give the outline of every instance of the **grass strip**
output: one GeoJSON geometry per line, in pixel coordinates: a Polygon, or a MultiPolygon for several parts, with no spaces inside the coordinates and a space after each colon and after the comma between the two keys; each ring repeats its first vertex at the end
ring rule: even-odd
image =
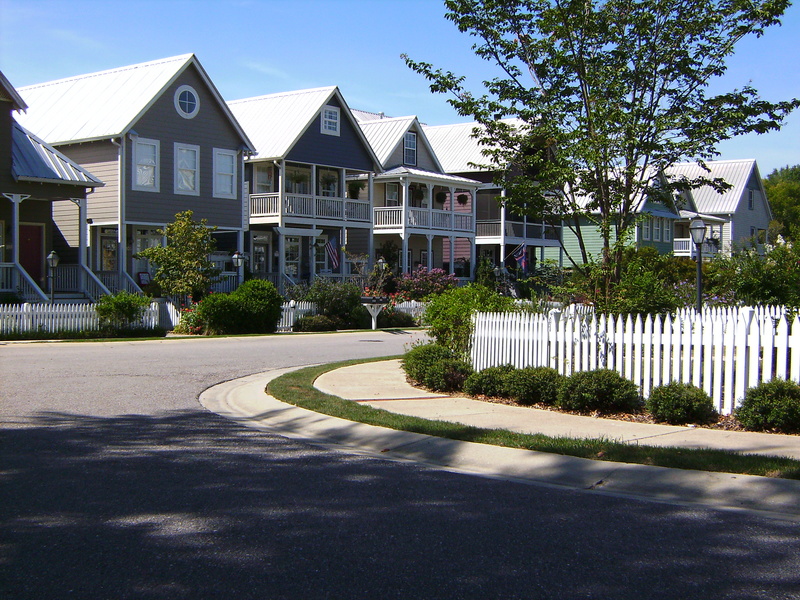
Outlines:
{"type": "Polygon", "coordinates": [[[517,433],[504,430],[479,428],[456,423],[431,420],[393,413],[323,393],[312,386],[315,379],[327,371],[355,364],[385,360],[398,357],[383,357],[370,360],[354,360],[309,367],[288,373],[269,382],[266,392],[284,402],[324,414],[362,423],[451,439],[545,452],[590,459],[705,471],[732,473],[791,479],[800,479],[800,461],[788,458],[763,456],[724,450],[645,446],[622,443],[607,439],[584,439],[517,433]]]}

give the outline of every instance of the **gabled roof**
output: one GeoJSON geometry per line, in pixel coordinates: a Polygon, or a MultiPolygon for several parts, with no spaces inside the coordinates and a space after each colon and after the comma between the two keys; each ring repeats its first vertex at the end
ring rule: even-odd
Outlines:
{"type": "Polygon", "coordinates": [[[671,180],[683,176],[691,180],[702,176],[710,179],[721,178],[733,187],[720,194],[710,186],[705,186],[691,191],[697,209],[700,213],[713,214],[731,214],[736,212],[745,190],[754,170],[760,186],[761,179],[754,159],[737,160],[709,161],[704,164],[710,169],[710,173],[696,163],[678,163],[666,171],[671,180]]]}
{"type": "Polygon", "coordinates": [[[458,176],[434,172],[414,167],[404,166],[399,166],[383,172],[375,176],[374,180],[378,181],[400,177],[408,177],[420,180],[424,179],[432,183],[437,183],[441,185],[460,185],[470,187],[482,186],[481,182],[458,176]]]}
{"type": "Polygon", "coordinates": [[[13,110],[20,111],[25,111],[28,107],[17,91],[1,71],[0,72],[0,99],[5,99],[12,102],[13,110]]]}
{"type": "Polygon", "coordinates": [[[17,181],[37,182],[75,185],[82,187],[99,187],[105,185],[100,180],[14,121],[12,121],[12,176],[17,181]]]}
{"type": "Polygon", "coordinates": [[[485,146],[481,146],[477,138],[473,137],[473,130],[481,125],[475,122],[437,126],[425,126],[424,130],[445,171],[451,173],[479,172],[483,171],[469,163],[484,164],[489,160],[481,153],[485,146]]]}
{"type": "Polygon", "coordinates": [[[255,145],[256,154],[250,158],[267,159],[284,159],[324,107],[329,103],[333,97],[337,98],[342,108],[341,117],[348,120],[368,151],[373,161],[377,163],[377,158],[351,113],[337,86],[317,88],[278,93],[228,102],[230,109],[251,137],[255,145]]]}
{"type": "Polygon", "coordinates": [[[430,153],[438,169],[445,172],[433,149],[422,126],[416,116],[404,116],[406,117],[383,118],[359,121],[360,127],[376,154],[382,167],[386,167],[388,161],[398,146],[403,143],[404,134],[415,127],[418,133],[418,143],[420,139],[430,153]]]}
{"type": "Polygon", "coordinates": [[[32,108],[21,121],[23,125],[54,145],[107,139],[126,134],[161,95],[186,69],[193,65],[246,145],[252,145],[194,54],[184,55],[23,87],[18,90],[32,108]]]}

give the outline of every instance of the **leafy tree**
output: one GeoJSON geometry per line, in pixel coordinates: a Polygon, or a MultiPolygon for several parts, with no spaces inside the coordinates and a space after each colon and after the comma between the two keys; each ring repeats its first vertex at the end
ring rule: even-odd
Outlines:
{"type": "Polygon", "coordinates": [[[800,104],[797,99],[774,103],[763,101],[752,86],[711,95],[708,84],[726,72],[725,61],[741,38],[761,35],[766,27],[777,24],[789,0],[754,0],[748,3],[729,0],[573,0],[446,0],[447,18],[478,41],[472,47],[478,56],[497,65],[502,74],[484,83],[485,91],[479,96],[468,91],[464,77],[403,56],[408,66],[431,80],[431,92],[453,94],[448,101],[461,115],[473,117],[479,125],[474,132],[484,146],[485,168],[496,170],[495,183],[507,189],[506,203],[516,212],[531,214],[564,225],[576,233],[581,255],[568,257],[578,269],[590,262],[581,227],[587,222],[600,231],[603,243],[600,268],[605,296],[620,278],[622,250],[634,231],[639,206],[650,197],[671,203],[676,191],[709,185],[721,190],[728,186],[723,180],[706,178],[656,181],[653,175],[684,159],[702,161],[717,157],[717,143],[738,135],[780,129],[786,116],[800,104]]]}
{"type": "Polygon", "coordinates": [[[795,165],[773,170],[763,181],[765,191],[773,213],[774,218],[780,225],[780,232],[786,240],[800,240],[800,165],[795,165]]]}
{"type": "Polygon", "coordinates": [[[219,271],[208,257],[217,248],[212,233],[217,227],[208,227],[205,218],[198,222],[193,220],[193,211],[186,211],[177,214],[174,222],[157,232],[167,238],[166,247],[152,247],[138,253],[138,257],[146,259],[158,267],[153,278],[166,295],[190,295],[195,299],[200,299],[219,275],[219,271]]]}

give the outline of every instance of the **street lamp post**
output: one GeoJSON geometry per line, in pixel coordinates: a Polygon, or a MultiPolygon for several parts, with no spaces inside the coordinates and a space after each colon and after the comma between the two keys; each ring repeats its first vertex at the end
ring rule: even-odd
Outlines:
{"type": "Polygon", "coordinates": [[[48,265],[48,277],[50,297],[50,303],[52,304],[54,301],[54,279],[53,281],[54,269],[59,265],[60,258],[56,252],[53,249],[46,258],[46,261],[48,265]]]}
{"type": "Polygon", "coordinates": [[[706,236],[707,226],[699,216],[691,221],[689,229],[693,243],[696,245],[697,257],[697,289],[696,310],[699,314],[702,309],[702,245],[706,236]]]}
{"type": "Polygon", "coordinates": [[[237,249],[232,256],[232,260],[233,264],[236,269],[237,277],[237,288],[240,284],[241,276],[241,269],[244,264],[245,260],[245,256],[237,249]]]}

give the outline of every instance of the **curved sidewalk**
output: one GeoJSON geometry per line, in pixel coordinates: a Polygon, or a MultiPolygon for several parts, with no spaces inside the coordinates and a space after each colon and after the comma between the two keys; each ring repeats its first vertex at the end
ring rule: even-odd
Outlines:
{"type": "MultiPolygon", "coordinates": [[[[768,516],[800,521],[800,481],[721,473],[713,473],[601,461],[445,439],[357,423],[324,415],[283,403],[265,393],[264,388],[268,381],[290,370],[284,369],[259,374],[213,386],[200,395],[200,401],[208,409],[246,425],[293,438],[397,460],[406,460],[460,472],[607,494],[681,504],[697,504],[718,508],[754,511],[768,516]]],[[[693,437],[696,432],[722,433],[719,443],[747,445],[749,453],[758,450],[768,454],[786,454],[775,451],[782,443],[754,441],[767,434],[751,434],[636,424],[582,417],[488,403],[424,392],[408,385],[397,361],[383,361],[352,366],[330,372],[318,378],[315,384],[321,391],[396,412],[484,427],[503,428],[519,431],[540,431],[547,434],[624,439],[637,443],[654,443],[665,445],[710,446],[703,434],[693,437]],[[688,436],[684,444],[675,442],[682,436],[688,436]],[[743,442],[735,435],[749,439],[743,442]]]]}

